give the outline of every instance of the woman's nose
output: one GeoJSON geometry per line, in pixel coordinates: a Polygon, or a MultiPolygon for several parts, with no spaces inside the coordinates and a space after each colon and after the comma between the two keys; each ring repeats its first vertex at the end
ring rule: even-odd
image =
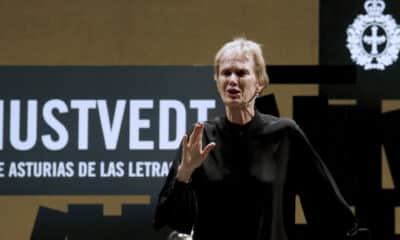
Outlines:
{"type": "Polygon", "coordinates": [[[233,73],[231,74],[230,75],[228,79],[229,81],[229,85],[237,85],[239,81],[239,79],[237,75],[233,73]]]}

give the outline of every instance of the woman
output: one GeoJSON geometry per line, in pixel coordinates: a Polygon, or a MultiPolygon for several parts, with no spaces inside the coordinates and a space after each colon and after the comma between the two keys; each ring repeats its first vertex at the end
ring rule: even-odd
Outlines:
{"type": "Polygon", "coordinates": [[[293,120],[275,117],[257,112],[254,107],[256,96],[260,94],[268,82],[263,55],[259,44],[245,39],[237,39],[225,44],[215,56],[215,78],[218,91],[225,107],[226,115],[207,122],[195,124],[189,138],[186,134],[165,184],[159,196],[154,222],[156,228],[167,225],[180,232],[189,233],[193,230],[194,240],[227,239],[252,239],[283,240],[294,237],[294,219],[290,218],[293,214],[293,200],[296,193],[300,195],[308,224],[311,228],[313,236],[322,239],[343,239],[347,236],[353,236],[357,231],[357,222],[338,190],[329,172],[300,129],[293,120]]]}

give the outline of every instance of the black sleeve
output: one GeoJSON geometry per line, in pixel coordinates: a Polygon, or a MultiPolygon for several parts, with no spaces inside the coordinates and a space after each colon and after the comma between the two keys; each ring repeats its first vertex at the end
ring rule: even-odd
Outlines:
{"type": "Polygon", "coordinates": [[[191,183],[186,183],[176,180],[176,175],[178,166],[181,160],[181,147],[177,152],[175,159],[172,164],[166,181],[159,194],[158,201],[156,207],[155,215],[153,221],[153,225],[157,230],[166,225],[167,225],[179,232],[190,234],[194,221],[196,211],[196,199],[192,188],[191,183]]]}
{"type": "Polygon", "coordinates": [[[307,222],[310,229],[310,234],[317,239],[333,239],[337,240],[344,239],[352,239],[352,235],[356,235],[358,227],[358,222],[344,199],[328,169],[301,129],[296,125],[293,130],[291,154],[289,165],[289,172],[295,191],[300,197],[307,222]]]}

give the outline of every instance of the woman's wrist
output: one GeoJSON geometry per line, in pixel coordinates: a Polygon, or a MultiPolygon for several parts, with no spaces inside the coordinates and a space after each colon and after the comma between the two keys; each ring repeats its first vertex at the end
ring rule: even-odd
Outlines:
{"type": "Polygon", "coordinates": [[[194,170],[195,169],[190,169],[186,167],[185,167],[181,165],[183,164],[179,165],[177,170],[176,179],[181,182],[189,183],[191,179],[191,176],[194,170]]]}

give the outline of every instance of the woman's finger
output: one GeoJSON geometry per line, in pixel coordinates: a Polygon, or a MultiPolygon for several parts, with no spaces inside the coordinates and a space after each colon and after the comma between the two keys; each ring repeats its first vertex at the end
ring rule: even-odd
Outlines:
{"type": "Polygon", "coordinates": [[[215,148],[216,144],[217,143],[212,142],[210,143],[206,146],[202,152],[202,154],[201,155],[203,160],[207,157],[210,151],[215,148]]]}
{"type": "Polygon", "coordinates": [[[202,144],[202,141],[204,129],[204,125],[203,123],[199,123],[200,127],[199,130],[199,134],[197,135],[196,142],[198,142],[201,150],[202,146],[201,148],[202,144]]]}
{"type": "Polygon", "coordinates": [[[182,162],[186,153],[187,143],[188,136],[187,135],[187,134],[184,134],[183,138],[182,139],[182,149],[181,160],[182,162]]]}
{"type": "Polygon", "coordinates": [[[191,134],[188,143],[189,141],[189,145],[193,145],[194,142],[195,144],[197,137],[198,133],[199,135],[200,125],[197,123],[196,123],[194,128],[191,134]]]}

